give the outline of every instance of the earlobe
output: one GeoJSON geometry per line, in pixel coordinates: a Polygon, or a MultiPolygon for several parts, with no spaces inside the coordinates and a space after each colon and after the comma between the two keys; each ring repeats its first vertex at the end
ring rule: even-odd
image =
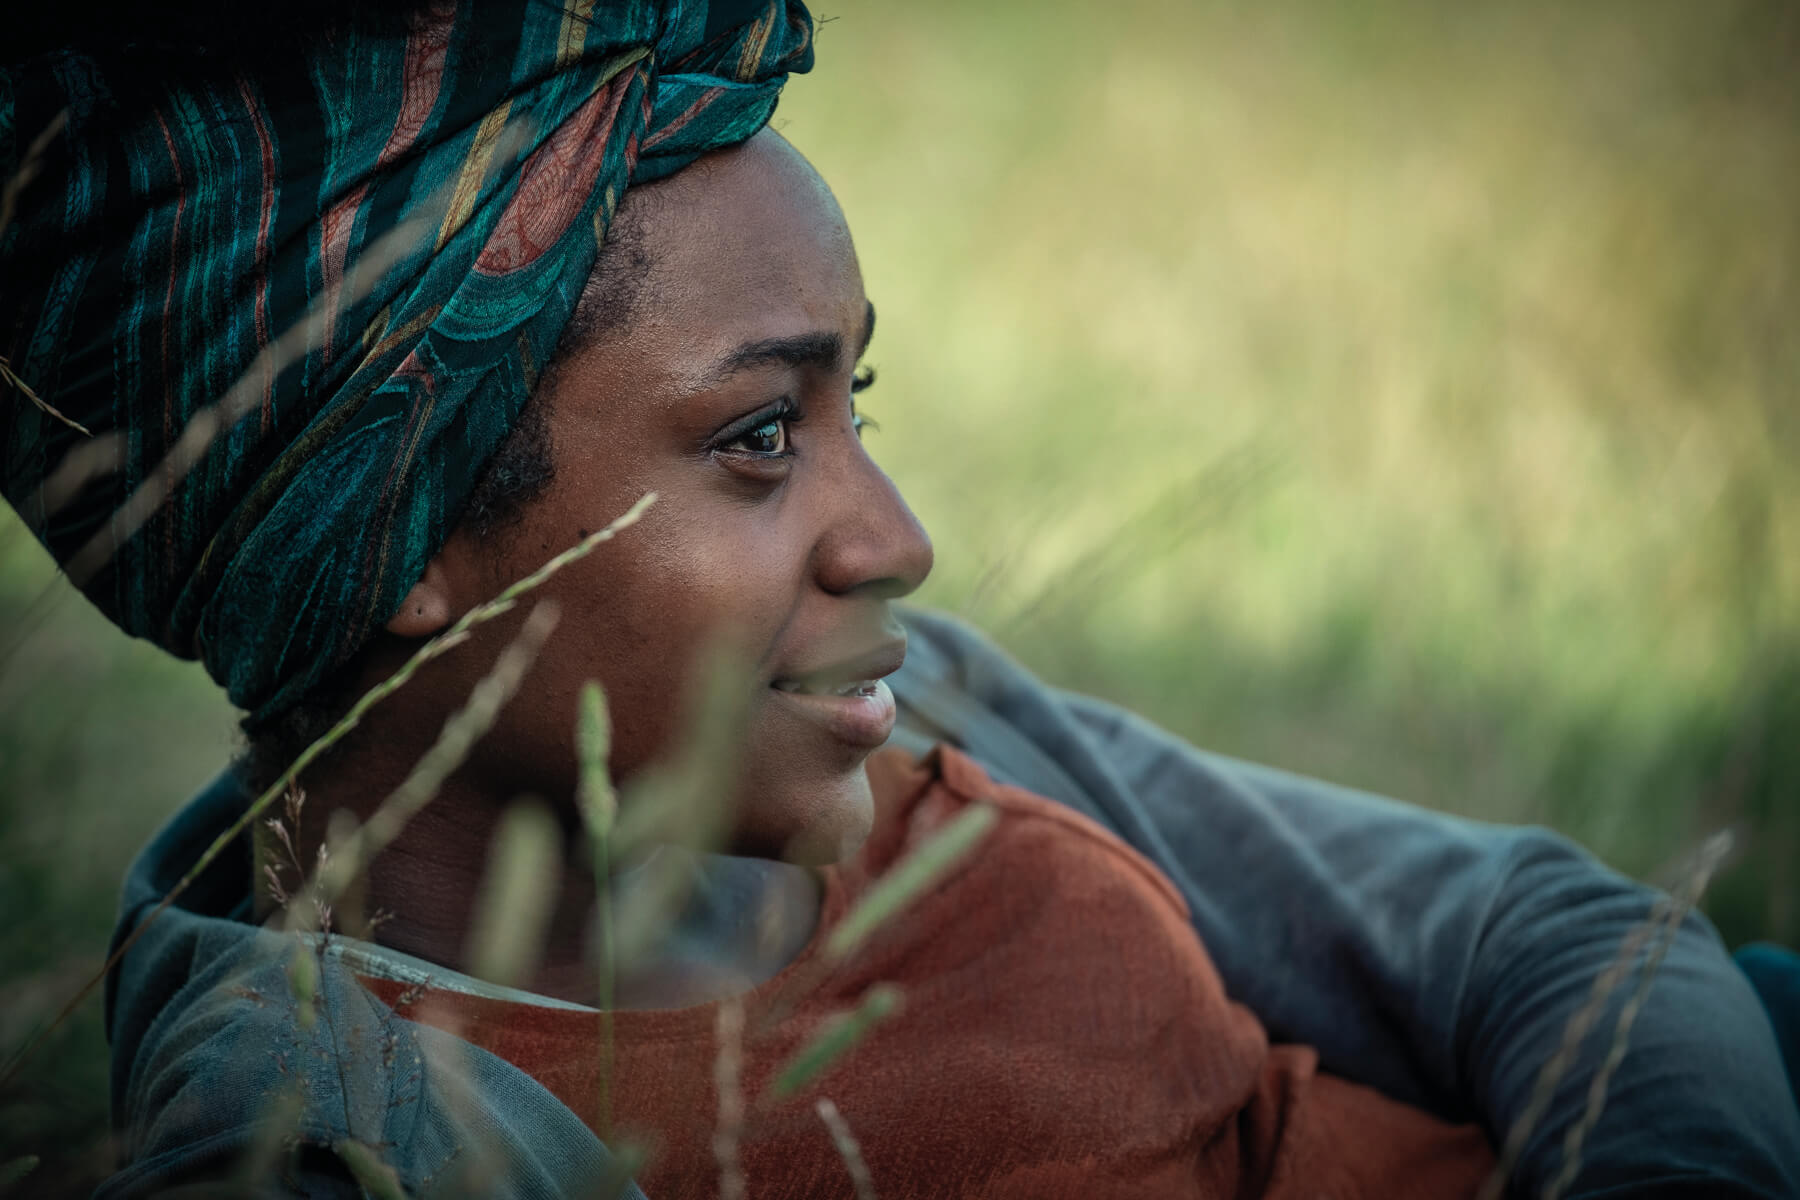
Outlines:
{"type": "Polygon", "coordinates": [[[447,570],[435,557],[427,566],[424,574],[409,592],[398,610],[385,625],[386,632],[405,638],[421,638],[433,635],[447,626],[455,616],[447,570]]]}

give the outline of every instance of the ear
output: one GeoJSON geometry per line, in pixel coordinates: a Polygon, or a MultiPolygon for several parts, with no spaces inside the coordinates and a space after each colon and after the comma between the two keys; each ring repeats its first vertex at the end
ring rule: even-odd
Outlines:
{"type": "Polygon", "coordinates": [[[449,624],[455,615],[449,573],[437,556],[427,566],[424,574],[408,593],[399,609],[385,625],[386,631],[403,638],[423,638],[439,632],[449,624]]]}

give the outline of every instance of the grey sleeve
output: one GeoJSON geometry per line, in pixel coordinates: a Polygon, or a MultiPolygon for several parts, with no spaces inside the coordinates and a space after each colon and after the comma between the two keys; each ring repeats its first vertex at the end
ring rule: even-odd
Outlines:
{"type": "MultiPolygon", "coordinates": [[[[1156,863],[1185,895],[1196,929],[1232,993],[1260,1016],[1276,1039],[1315,1045],[1324,1068],[1451,1119],[1480,1121],[1498,1142],[1526,1107],[1539,1071],[1628,931],[1647,917],[1656,896],[1551,832],[1474,822],[1209,754],[1110,704],[1049,689],[972,631],[938,615],[907,614],[914,647],[897,688],[908,738],[958,743],[998,777],[1068,803],[1094,817],[1156,863]]],[[[1708,923],[1694,915],[1680,929],[1647,997],[1567,1195],[1800,1197],[1800,1127],[1765,1012],[1708,923]]],[[[1514,1195],[1540,1195],[1564,1166],[1564,1136],[1581,1121],[1590,1086],[1606,1055],[1628,986],[1612,999],[1535,1129],[1511,1185],[1514,1195]]]]}

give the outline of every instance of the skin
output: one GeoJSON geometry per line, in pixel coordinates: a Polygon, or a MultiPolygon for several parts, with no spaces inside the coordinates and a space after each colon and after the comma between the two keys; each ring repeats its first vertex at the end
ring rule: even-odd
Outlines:
{"type": "MultiPolygon", "coordinates": [[[[640,524],[554,578],[539,594],[557,606],[561,620],[514,700],[454,777],[369,872],[366,910],[387,912],[376,939],[441,964],[459,967],[495,821],[521,795],[544,797],[574,829],[575,711],[584,681],[603,683],[614,721],[611,773],[622,784],[665,755],[685,727],[702,648],[730,645],[747,675],[744,737],[722,849],[739,858],[702,861],[711,910],[686,915],[685,941],[718,969],[653,960],[619,983],[619,1004],[694,1004],[769,976],[797,952],[817,920],[818,883],[804,865],[836,862],[862,843],[873,817],[864,763],[892,721],[885,684],[845,700],[792,694],[790,687],[863,679],[898,668],[905,641],[889,603],[920,585],[933,561],[926,533],[862,445],[851,387],[873,320],[850,235],[835,200],[809,164],[781,137],[766,130],[741,146],[710,155],[670,179],[628,194],[621,215],[650,252],[651,266],[625,320],[564,351],[532,399],[548,414],[555,479],[509,528],[484,540],[458,529],[363,659],[359,689],[385,677],[424,639],[655,490],[660,499],[640,524]]],[[[323,815],[341,807],[365,817],[417,760],[517,631],[524,613],[490,624],[374,712],[362,735],[308,778],[302,858],[323,835],[323,815]]],[[[586,955],[594,881],[577,868],[564,872],[536,990],[591,1003],[594,973],[586,955]]]]}

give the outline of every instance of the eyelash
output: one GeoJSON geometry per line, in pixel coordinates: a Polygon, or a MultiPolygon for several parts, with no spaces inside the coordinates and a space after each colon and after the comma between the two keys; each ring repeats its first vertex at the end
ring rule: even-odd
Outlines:
{"type": "MultiPolygon", "coordinates": [[[[785,458],[793,452],[786,447],[788,432],[781,435],[783,450],[736,449],[737,444],[773,426],[784,423],[790,427],[804,421],[804,412],[792,397],[783,397],[776,404],[722,435],[719,448],[726,451],[771,459],[785,458]]],[[[877,378],[873,366],[863,366],[853,377],[850,390],[853,397],[871,387],[877,378]]],[[[879,424],[867,415],[853,411],[853,427],[859,438],[865,429],[880,430],[879,424]]]]}
{"type": "MultiPolygon", "coordinates": [[[[877,378],[876,369],[869,364],[858,369],[853,377],[850,389],[853,398],[873,386],[877,378]]],[[[865,430],[879,431],[881,427],[878,422],[866,414],[855,410],[853,401],[853,427],[859,438],[865,430]]]]}

